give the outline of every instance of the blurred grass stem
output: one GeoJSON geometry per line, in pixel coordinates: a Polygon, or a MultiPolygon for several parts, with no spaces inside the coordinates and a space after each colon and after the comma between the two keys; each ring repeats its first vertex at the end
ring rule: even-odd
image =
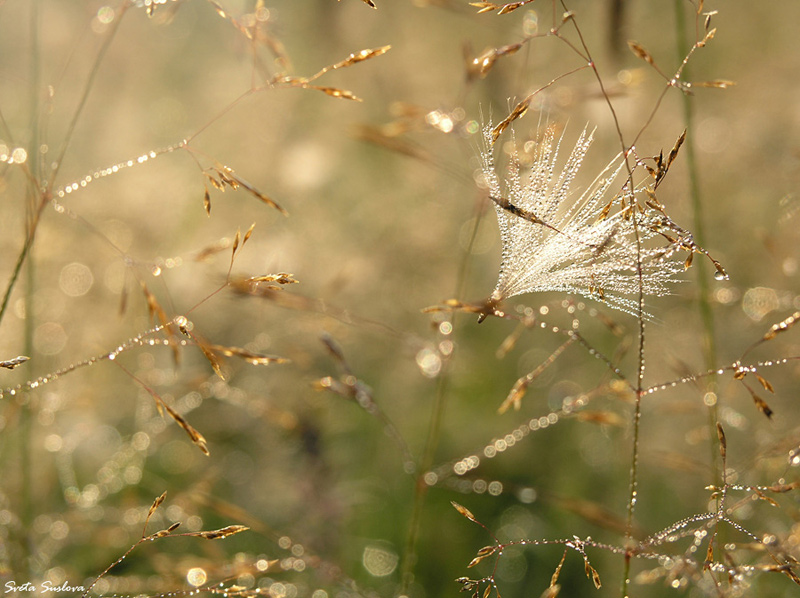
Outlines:
{"type": "MultiPolygon", "coordinates": [[[[694,117],[693,96],[682,93],[682,107],[687,135],[684,143],[689,181],[689,191],[692,209],[694,237],[700,246],[706,246],[705,231],[698,168],[694,142],[694,117]]],[[[710,300],[710,291],[707,266],[704,260],[697,262],[698,304],[702,324],[705,367],[709,370],[714,370],[717,362],[713,313],[710,300]]],[[[716,432],[718,419],[717,404],[708,405],[709,431],[713,484],[721,483],[721,474],[719,462],[719,449],[716,432]]],[[[676,33],[676,43],[678,58],[682,61],[682,52],[689,46],[684,15],[684,1],[674,0],[676,33]]],[[[713,392],[716,388],[716,376],[710,376],[706,391],[713,392]]],[[[688,64],[683,74],[688,78],[688,64]]]]}
{"type": "MultiPolygon", "coordinates": [[[[41,71],[41,50],[39,41],[40,21],[40,0],[34,0],[30,5],[30,34],[31,38],[29,99],[30,115],[29,178],[27,188],[25,239],[23,256],[27,253],[24,302],[25,310],[24,335],[25,355],[33,355],[33,303],[36,290],[35,275],[35,264],[30,253],[35,227],[39,217],[40,192],[38,188],[41,162],[39,148],[40,139],[39,120],[40,105],[39,98],[41,71]]],[[[32,397],[27,392],[21,407],[19,446],[21,482],[20,507],[22,532],[25,536],[22,546],[23,550],[24,568],[30,575],[34,575],[32,558],[35,553],[31,532],[33,525],[33,502],[32,475],[33,465],[31,431],[33,415],[32,397]]],[[[3,313],[6,307],[12,284],[3,302],[3,313]]],[[[17,263],[17,274],[22,264],[22,260],[17,263]]],[[[29,375],[32,379],[31,366],[28,364],[29,375]]]]}
{"type": "MultiPolygon", "coordinates": [[[[438,380],[432,415],[424,449],[417,472],[409,530],[403,556],[400,596],[406,596],[410,585],[413,580],[413,570],[416,560],[416,547],[421,527],[421,519],[428,488],[425,476],[433,466],[446,410],[449,381],[449,365],[453,355],[444,361],[438,380]]],[[[469,271],[469,263],[481,224],[487,212],[488,201],[481,201],[476,208],[476,213],[468,242],[457,271],[455,297],[461,296],[465,289],[469,271]]]]}
{"type": "Polygon", "coordinates": [[[128,2],[123,3],[114,19],[110,29],[103,42],[99,50],[91,69],[80,100],[76,108],[68,127],[53,169],[49,181],[49,187],[52,188],[74,133],[75,128],[85,107],[89,95],[93,87],[93,84],[107,51],[115,37],[129,4],[128,2]]]}

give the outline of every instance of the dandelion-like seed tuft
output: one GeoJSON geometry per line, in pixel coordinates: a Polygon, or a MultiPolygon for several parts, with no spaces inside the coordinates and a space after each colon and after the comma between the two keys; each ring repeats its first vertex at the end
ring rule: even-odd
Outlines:
{"type": "Polygon", "coordinates": [[[685,248],[678,237],[664,234],[662,212],[645,207],[634,209],[636,190],[632,191],[628,180],[615,189],[614,184],[625,164],[621,154],[617,156],[582,193],[575,191],[576,178],[592,141],[592,133],[584,130],[559,170],[559,152],[564,136],[556,137],[554,127],[548,126],[534,148],[530,167],[522,168],[516,148],[512,153],[505,177],[498,176],[492,149],[492,126],[484,127],[485,147],[481,155],[483,175],[496,211],[502,240],[502,257],[497,285],[486,306],[492,309],[503,300],[524,293],[556,291],[580,295],[604,301],[612,307],[634,315],[637,314],[639,285],[645,295],[663,296],[669,293],[669,286],[685,268],[684,264],[670,259],[677,250],[685,248]],[[619,212],[608,216],[612,203],[623,207],[619,212]],[[648,242],[654,237],[666,239],[666,246],[648,242]],[[641,268],[641,284],[638,273],[641,268]]]}

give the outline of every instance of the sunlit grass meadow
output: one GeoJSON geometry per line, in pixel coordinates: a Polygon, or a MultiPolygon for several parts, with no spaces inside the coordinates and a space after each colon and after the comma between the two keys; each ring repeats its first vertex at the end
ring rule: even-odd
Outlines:
{"type": "Polygon", "coordinates": [[[798,364],[800,123],[797,3],[590,1],[346,0],[8,1],[0,2],[0,282],[0,584],[8,595],[179,596],[192,594],[292,598],[491,596],[794,596],[800,583],[798,364]],[[583,130],[594,140],[578,151],[583,130]]]}

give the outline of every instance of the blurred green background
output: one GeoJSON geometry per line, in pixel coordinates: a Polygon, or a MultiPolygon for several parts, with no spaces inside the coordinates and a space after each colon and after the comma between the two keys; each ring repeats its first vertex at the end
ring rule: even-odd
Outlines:
{"type": "MultiPolygon", "coordinates": [[[[151,327],[141,281],[171,317],[184,314],[207,341],[289,358],[288,365],[253,366],[229,357],[219,380],[198,348],[184,348],[178,365],[168,347],[135,348],[108,362],[77,370],[33,391],[2,399],[0,407],[0,581],[85,585],[137,541],[153,498],[169,494],[150,522],[150,533],[179,520],[185,532],[243,523],[253,530],[219,542],[177,537],[139,547],[96,586],[104,594],[152,595],[227,580],[279,596],[397,595],[418,483],[381,421],[349,399],[312,387],[314,382],[343,372],[319,337],[335,338],[351,370],[404,439],[416,461],[422,458],[435,412],[443,414],[432,469],[440,475],[423,498],[410,597],[456,595],[455,577],[490,575],[493,560],[466,569],[477,550],[493,538],[453,510],[450,500],[464,505],[501,540],[587,537],[621,546],[630,472],[632,396],[615,386],[604,364],[573,344],[531,386],[520,411],[496,412],[514,382],[552,354],[564,338],[543,330],[526,330],[502,360],[495,353],[517,324],[492,318],[478,326],[474,315],[421,312],[446,300],[484,301],[494,288],[501,254],[496,219],[476,181],[483,123],[502,120],[519,100],[585,62],[561,40],[544,35],[565,10],[540,0],[505,15],[481,14],[466,1],[375,0],[377,11],[358,0],[223,1],[224,18],[212,3],[197,0],[157,5],[151,18],[142,7],[117,3],[8,0],[0,5],[2,144],[28,148],[30,172],[38,147],[44,179],[49,177],[83,94],[88,94],[52,188],[57,190],[94,172],[191,137],[190,146],[93,182],[62,200],[70,215],[45,207],[28,260],[1,323],[0,359],[27,354],[31,362],[0,374],[0,386],[11,387],[106,352],[151,327]],[[241,296],[224,285],[234,232],[257,226],[232,266],[233,277],[290,271],[299,281],[272,299],[241,296]],[[388,46],[388,53],[326,74],[313,84],[349,90],[364,102],[334,98],[316,90],[264,85],[280,72],[305,78],[361,49],[388,46]],[[569,417],[527,435],[489,460],[483,450],[527,423],[561,409],[563,398],[592,392],[591,417],[569,417]],[[287,209],[288,219],[243,191],[211,191],[211,217],[203,210],[204,168],[225,165],[287,209]],[[158,415],[146,384],[206,436],[211,455],[206,458],[173,421],[158,415]],[[520,41],[538,35],[483,76],[468,76],[468,63],[484,51],[520,41]],[[479,468],[457,477],[452,465],[470,455],[482,456],[479,468]],[[255,43],[232,23],[259,24],[260,40],[255,43]],[[120,24],[89,85],[94,62],[116,24],[120,24]],[[229,248],[201,260],[197,256],[223,239],[229,248]]],[[[730,281],[716,282],[707,263],[718,365],[730,365],[774,324],[798,309],[798,80],[797,2],[782,0],[763,7],[743,2],[707,3],[717,35],[688,62],[688,81],[734,80],[731,89],[700,89],[691,97],[706,246],[730,273],[730,281]]],[[[729,372],[644,398],[637,528],[646,536],[708,508],[715,456],[704,395],[713,389],[728,438],[730,481],[766,485],[798,478],[786,456],[800,441],[795,398],[799,369],[793,361],[761,371],[776,391],[756,390],[776,413],[768,420],[729,372]]],[[[621,32],[611,27],[612,2],[568,2],[617,112],[622,132],[641,158],[668,151],[685,127],[682,97],[661,76],[627,49],[626,40],[636,39],[670,77],[690,49],[676,44],[676,10],[682,11],[691,44],[696,37],[693,3],[625,1],[621,32]]],[[[591,70],[584,69],[543,90],[515,128],[517,140],[535,139],[544,121],[564,128],[567,148],[585,126],[598,128],[579,181],[585,186],[621,148],[610,112],[591,70]]],[[[709,369],[694,266],[670,297],[648,299],[645,385],[650,386],[709,369]]],[[[569,328],[577,318],[586,341],[635,378],[638,322],[597,302],[553,294],[517,297],[508,304],[529,306],[551,324],[569,328]]],[[[8,281],[25,240],[32,188],[21,166],[2,164],[1,275],[8,281]]],[[[502,596],[538,596],[547,588],[563,547],[507,549],[495,574],[502,596]]],[[[729,501],[747,500],[734,516],[757,535],[772,534],[798,558],[797,497],[781,494],[778,509],[738,491],[729,501]]],[[[623,559],[602,550],[588,551],[605,585],[596,592],[577,554],[568,554],[560,580],[563,595],[619,596],[623,559]]],[[[633,596],[702,595],[715,591],[707,573],[700,582],[665,579],[662,561],[633,562],[633,596]]],[[[659,189],[659,198],[677,224],[694,227],[685,149],[659,189]]],[[[729,595],[793,596],[796,587],[781,573],[763,573],[729,595]]],[[[789,332],[749,354],[745,362],[800,355],[796,332],[789,332]]],[[[728,529],[726,542],[746,543],[749,539],[728,529]]],[[[758,560],[763,554],[742,549],[735,558],[758,560]]],[[[664,551],[682,555],[687,540],[664,551]]],[[[563,35],[578,44],[569,23],[563,35]]]]}

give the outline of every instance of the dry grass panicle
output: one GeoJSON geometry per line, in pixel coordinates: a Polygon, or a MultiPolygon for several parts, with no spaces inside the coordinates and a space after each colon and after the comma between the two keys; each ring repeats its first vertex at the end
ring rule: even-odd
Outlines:
{"type": "Polygon", "coordinates": [[[10,0],[0,4],[0,210],[0,330],[0,583],[9,595],[150,596],[206,595],[289,598],[476,596],[789,596],[800,586],[800,526],[797,515],[800,425],[792,391],[798,386],[797,181],[792,27],[800,9],[788,0],[743,18],[735,7],[697,0],[647,4],[550,1],[503,2],[368,0],[129,0],[71,2],[10,0]]]}

